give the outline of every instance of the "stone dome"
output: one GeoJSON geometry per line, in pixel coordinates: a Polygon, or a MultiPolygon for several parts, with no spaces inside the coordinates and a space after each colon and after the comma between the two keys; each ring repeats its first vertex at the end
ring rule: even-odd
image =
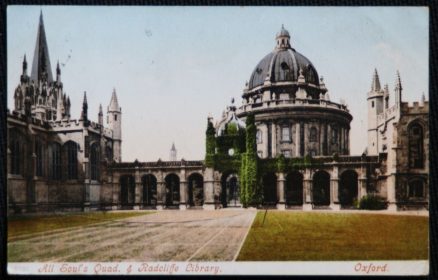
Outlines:
{"type": "Polygon", "coordinates": [[[275,50],[265,56],[257,65],[251,75],[248,85],[248,91],[258,86],[263,85],[265,81],[270,81],[271,83],[284,82],[288,82],[297,83],[301,70],[305,79],[305,83],[314,85],[319,87],[319,78],[316,70],[311,61],[291,47],[289,42],[290,36],[288,31],[283,26],[276,36],[277,44],[275,50]]]}

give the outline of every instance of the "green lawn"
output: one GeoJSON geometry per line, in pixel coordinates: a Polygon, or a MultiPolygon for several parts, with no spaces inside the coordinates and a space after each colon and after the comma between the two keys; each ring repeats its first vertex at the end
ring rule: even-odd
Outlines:
{"type": "Polygon", "coordinates": [[[12,241],[25,238],[26,235],[64,229],[79,226],[83,226],[120,219],[153,213],[155,212],[149,211],[133,212],[130,211],[126,212],[109,212],[65,213],[56,213],[48,215],[28,216],[16,216],[8,217],[8,241],[12,241]]]}
{"type": "Polygon", "coordinates": [[[255,219],[237,259],[239,261],[308,261],[374,260],[409,260],[428,259],[428,227],[429,218],[422,216],[410,216],[375,214],[325,213],[284,212],[274,211],[267,213],[264,225],[262,225],[264,211],[259,211],[255,219]]]}

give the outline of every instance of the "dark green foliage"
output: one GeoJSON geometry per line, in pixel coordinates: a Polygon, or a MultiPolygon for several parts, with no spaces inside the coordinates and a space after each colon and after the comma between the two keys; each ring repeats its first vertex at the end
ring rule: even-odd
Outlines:
{"type": "Polygon", "coordinates": [[[234,123],[230,123],[226,125],[226,134],[229,135],[237,135],[238,133],[238,129],[236,124],[234,123]]]}
{"type": "Polygon", "coordinates": [[[215,130],[211,121],[209,119],[208,122],[206,133],[206,152],[205,163],[207,167],[212,167],[214,164],[214,156],[216,147],[215,130]]]}
{"type": "Polygon", "coordinates": [[[258,159],[256,147],[256,129],[254,116],[251,114],[247,116],[246,123],[246,152],[242,154],[242,158],[240,176],[241,197],[240,198],[243,207],[247,207],[250,205],[256,205],[260,204],[263,198],[262,193],[261,185],[259,181],[258,159]]]}
{"type": "Polygon", "coordinates": [[[367,195],[360,199],[359,203],[359,207],[360,209],[373,210],[382,210],[387,208],[388,202],[382,197],[378,195],[370,194],[367,195]]]}
{"type": "Polygon", "coordinates": [[[286,168],[286,162],[285,158],[283,154],[279,154],[276,159],[276,168],[278,172],[285,172],[286,168]]]}

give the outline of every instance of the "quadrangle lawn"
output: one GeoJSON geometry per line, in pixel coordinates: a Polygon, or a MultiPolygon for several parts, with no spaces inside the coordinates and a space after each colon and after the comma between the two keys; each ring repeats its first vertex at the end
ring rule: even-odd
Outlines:
{"type": "Polygon", "coordinates": [[[331,261],[354,260],[428,260],[428,239],[429,217],[416,216],[352,213],[313,213],[278,211],[271,211],[267,213],[266,218],[263,225],[264,211],[259,211],[255,219],[239,254],[237,261],[331,261]]]}

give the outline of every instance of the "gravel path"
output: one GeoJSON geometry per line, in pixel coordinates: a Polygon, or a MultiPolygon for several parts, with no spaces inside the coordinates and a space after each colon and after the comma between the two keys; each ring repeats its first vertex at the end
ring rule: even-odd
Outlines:
{"type": "Polygon", "coordinates": [[[214,211],[200,210],[175,211],[167,210],[148,215],[134,217],[100,224],[96,224],[53,233],[42,233],[26,239],[8,243],[8,262],[37,262],[120,261],[232,261],[240,247],[257,211],[245,210],[226,210],[214,211]]]}

